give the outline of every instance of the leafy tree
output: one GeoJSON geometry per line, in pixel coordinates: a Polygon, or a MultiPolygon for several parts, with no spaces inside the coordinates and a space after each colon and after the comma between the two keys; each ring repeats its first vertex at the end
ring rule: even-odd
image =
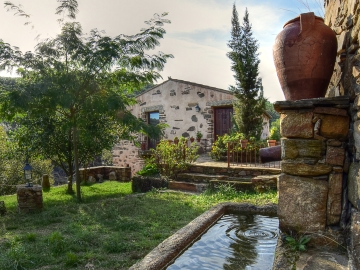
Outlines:
{"type": "MultiPolygon", "coordinates": [[[[159,44],[159,39],[163,38],[165,31],[162,25],[171,22],[163,18],[168,14],[157,15],[145,23],[149,26],[133,36],[121,35],[110,37],[94,28],[89,34],[84,34],[80,23],[72,21],[78,12],[77,0],[58,0],[60,4],[55,13],[60,15],[67,14],[70,21],[60,20],[61,33],[54,38],[49,38],[38,43],[33,52],[23,52],[0,39],[0,69],[16,69],[21,78],[17,80],[14,87],[2,86],[4,90],[0,97],[2,117],[16,122],[21,126],[17,131],[17,138],[21,147],[30,153],[36,153],[50,159],[67,173],[69,181],[68,191],[72,192],[72,176],[75,172],[77,198],[81,201],[79,170],[79,166],[84,166],[96,156],[100,155],[104,149],[110,149],[118,139],[134,139],[134,132],[142,132],[151,135],[158,136],[161,131],[159,127],[150,126],[131,114],[128,108],[137,101],[128,95],[136,90],[154,82],[161,77],[159,73],[163,68],[168,58],[173,56],[161,52],[151,55],[145,52],[155,49],[159,44]]],[[[9,7],[19,13],[13,4],[8,3],[9,7]]]]}
{"type": "Polygon", "coordinates": [[[270,124],[270,125],[278,119],[280,119],[280,114],[275,110],[273,105],[270,101],[266,101],[266,111],[271,115],[270,124]]]}
{"type": "MultiPolygon", "coordinates": [[[[25,159],[24,155],[19,150],[16,140],[12,140],[11,136],[8,135],[5,128],[0,124],[0,196],[3,195],[14,194],[16,191],[16,185],[20,184],[25,183],[24,175],[23,174],[23,170],[25,159]]],[[[53,167],[50,160],[45,160],[38,157],[31,160],[31,164],[33,169],[32,174],[33,178],[33,182],[39,183],[43,174],[51,174],[53,167]]]]}
{"type": "Polygon", "coordinates": [[[258,67],[260,62],[257,51],[259,46],[257,41],[252,35],[252,28],[249,19],[249,14],[246,8],[246,10],[242,25],[240,25],[235,4],[233,6],[231,40],[227,43],[231,51],[226,54],[232,62],[231,69],[234,73],[235,82],[235,86],[230,86],[230,90],[233,91],[237,100],[234,105],[234,116],[236,131],[244,134],[248,138],[253,137],[260,139],[263,128],[263,121],[262,116],[265,110],[265,104],[266,100],[263,95],[262,81],[259,75],[258,67]]]}

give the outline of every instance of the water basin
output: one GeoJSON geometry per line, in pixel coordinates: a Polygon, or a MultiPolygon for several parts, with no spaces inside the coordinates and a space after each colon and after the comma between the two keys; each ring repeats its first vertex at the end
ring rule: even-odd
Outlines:
{"type": "Polygon", "coordinates": [[[257,269],[262,270],[271,269],[274,257],[279,231],[278,227],[279,223],[277,217],[262,214],[232,213],[226,213],[209,229],[189,247],[170,265],[166,268],[167,270],[190,269],[250,269],[254,270],[257,269]]]}

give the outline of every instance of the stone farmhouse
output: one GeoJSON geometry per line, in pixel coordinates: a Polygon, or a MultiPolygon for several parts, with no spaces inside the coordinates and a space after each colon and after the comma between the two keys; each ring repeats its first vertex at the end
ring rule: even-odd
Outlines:
{"type": "MultiPolygon", "coordinates": [[[[218,135],[223,135],[229,132],[232,126],[232,119],[234,95],[230,91],[186,81],[169,78],[168,80],[148,90],[137,96],[137,104],[130,109],[135,116],[142,118],[145,122],[156,124],[160,122],[170,125],[165,130],[163,139],[174,140],[175,137],[196,137],[197,132],[201,132],[202,138],[198,143],[202,152],[207,152],[211,150],[212,144],[218,135]]],[[[117,166],[130,166],[133,173],[141,169],[143,163],[138,154],[140,150],[147,150],[155,147],[159,139],[152,139],[140,135],[138,139],[141,144],[141,148],[137,147],[129,141],[122,141],[113,148],[113,163],[117,166]]],[[[265,112],[263,116],[264,122],[264,129],[261,138],[264,139],[269,136],[269,121],[271,116],[265,112]]]]}

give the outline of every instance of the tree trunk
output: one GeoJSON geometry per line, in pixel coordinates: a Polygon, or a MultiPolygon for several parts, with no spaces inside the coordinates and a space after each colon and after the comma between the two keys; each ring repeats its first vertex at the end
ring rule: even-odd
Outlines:
{"type": "MultiPolygon", "coordinates": [[[[72,179],[73,173],[73,169],[72,158],[69,158],[68,161],[68,171],[69,175],[67,176],[68,182],[68,190],[67,190],[69,194],[70,194],[74,193],[73,188],[73,183],[72,179]]],[[[72,138],[71,139],[72,133],[70,129],[68,133],[69,149],[69,153],[71,153],[71,144],[70,142],[72,138]]]]}
{"type": "Polygon", "coordinates": [[[73,128],[73,138],[74,156],[75,170],[76,188],[76,193],[78,202],[82,201],[81,200],[80,183],[79,166],[78,157],[77,138],[77,129],[76,124],[73,128]]]}

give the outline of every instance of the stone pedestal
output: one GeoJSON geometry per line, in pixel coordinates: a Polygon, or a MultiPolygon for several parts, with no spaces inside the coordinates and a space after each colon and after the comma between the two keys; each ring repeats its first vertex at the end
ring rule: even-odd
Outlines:
{"type": "Polygon", "coordinates": [[[27,187],[24,185],[18,185],[17,188],[17,192],[18,208],[20,212],[30,212],[42,210],[43,206],[42,187],[39,185],[35,185],[31,187],[27,187]]]}
{"type": "Polygon", "coordinates": [[[324,232],[328,226],[339,225],[342,208],[343,173],[346,172],[345,159],[345,147],[349,129],[350,119],[347,112],[349,105],[349,99],[344,97],[336,98],[323,98],[293,101],[280,101],[275,103],[274,107],[281,115],[281,121],[280,128],[282,137],[281,142],[282,149],[281,174],[278,184],[279,196],[278,208],[279,224],[281,230],[288,233],[293,232],[303,233],[324,232]]]}

